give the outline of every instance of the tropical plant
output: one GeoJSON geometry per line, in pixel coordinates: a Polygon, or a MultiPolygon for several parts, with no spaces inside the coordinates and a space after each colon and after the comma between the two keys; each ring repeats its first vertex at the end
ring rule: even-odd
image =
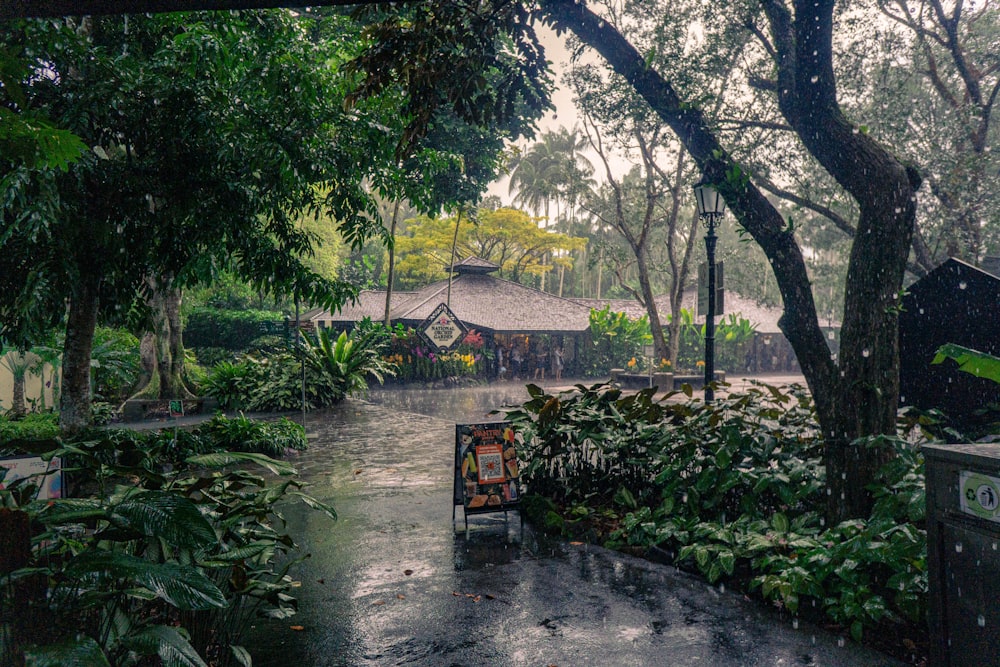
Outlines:
{"type": "Polygon", "coordinates": [[[394,365],[383,358],[384,342],[380,332],[373,330],[359,331],[352,337],[345,330],[333,341],[329,329],[318,329],[315,338],[305,337],[298,351],[306,365],[315,371],[319,378],[317,384],[325,386],[339,400],[347,396],[363,393],[368,390],[368,375],[372,376],[381,384],[386,376],[395,374],[394,365]]]}
{"type": "Polygon", "coordinates": [[[25,379],[34,362],[25,351],[6,347],[0,347],[0,364],[10,372],[13,381],[12,390],[12,401],[10,413],[14,419],[23,417],[26,412],[25,397],[25,379]]]}
{"type": "Polygon", "coordinates": [[[969,348],[951,343],[939,347],[931,364],[941,364],[947,359],[951,359],[958,364],[958,369],[974,376],[987,379],[1000,383],[1000,358],[969,348]]]}
{"type": "Polygon", "coordinates": [[[252,374],[252,367],[249,361],[236,362],[222,361],[213,366],[202,381],[200,387],[203,395],[214,398],[218,401],[220,407],[224,409],[243,409],[246,405],[246,400],[249,386],[245,386],[245,380],[252,374]]]}
{"type": "MultiPolygon", "coordinates": [[[[757,594],[796,614],[822,614],[855,638],[889,622],[910,641],[920,642],[926,630],[927,586],[923,467],[918,443],[926,434],[921,430],[875,443],[859,441],[856,446],[892,447],[898,455],[882,469],[872,490],[876,500],[871,516],[828,526],[821,515],[827,486],[822,461],[823,443],[809,396],[798,387],[787,391],[757,383],[743,395],[732,394],[711,405],[687,399],[680,391],[656,401],[653,389],[628,394],[608,385],[581,386],[554,396],[529,384],[530,401],[505,413],[524,437],[522,477],[530,493],[524,501],[536,523],[574,539],[590,539],[611,547],[668,560],[703,575],[710,581],[757,594]]],[[[921,429],[929,422],[923,416],[900,427],[921,429]]]]}
{"type": "Polygon", "coordinates": [[[118,404],[125,400],[138,380],[140,371],[139,342],[135,336],[124,330],[105,327],[98,327],[95,332],[93,345],[91,351],[91,368],[92,398],[110,403],[118,404]]]}
{"type": "Polygon", "coordinates": [[[90,496],[30,502],[30,479],[19,480],[0,493],[0,499],[28,520],[39,539],[33,542],[25,562],[3,577],[0,600],[12,642],[4,644],[5,659],[24,651],[30,664],[132,665],[155,656],[166,665],[249,664],[249,654],[238,643],[256,614],[285,617],[294,613],[288,568],[295,563],[293,541],[283,531],[283,521],[274,504],[297,498],[335,518],[333,509],[301,492],[291,466],[259,454],[218,452],[189,456],[172,466],[163,466],[169,436],[96,431],[85,438],[43,455],[72,461],[76,485],[91,490],[90,496]],[[286,478],[272,485],[247,467],[257,465],[286,478]]]}
{"type": "Polygon", "coordinates": [[[625,312],[613,312],[609,304],[602,309],[591,309],[589,318],[590,324],[589,328],[594,349],[586,351],[591,373],[597,375],[605,375],[613,368],[624,368],[630,359],[641,357],[641,347],[652,341],[648,316],[644,315],[637,319],[631,319],[625,312]]]}

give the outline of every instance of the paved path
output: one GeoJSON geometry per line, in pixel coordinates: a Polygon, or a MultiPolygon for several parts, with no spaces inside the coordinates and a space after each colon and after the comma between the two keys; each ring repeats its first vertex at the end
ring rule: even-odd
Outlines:
{"type": "Polygon", "coordinates": [[[768,607],[665,566],[588,545],[551,540],[522,525],[516,515],[477,515],[467,535],[462,522],[452,524],[451,490],[455,423],[491,420],[485,413],[498,400],[511,403],[523,396],[523,386],[511,385],[508,394],[483,389],[454,391],[400,390],[373,393],[370,401],[349,401],[337,408],[309,415],[310,450],[294,459],[303,477],[312,482],[311,493],[334,504],[341,518],[335,523],[299,506],[283,508],[294,536],[310,557],[295,568],[301,612],[292,619],[261,621],[248,645],[258,667],[303,667],[367,665],[472,666],[549,666],[746,665],[886,666],[900,663],[768,607]]]}

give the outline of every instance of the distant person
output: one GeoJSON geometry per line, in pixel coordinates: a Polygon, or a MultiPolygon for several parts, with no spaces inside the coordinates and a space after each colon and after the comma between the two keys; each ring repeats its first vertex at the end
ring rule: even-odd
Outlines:
{"type": "Polygon", "coordinates": [[[540,379],[544,382],[547,363],[547,356],[548,358],[547,350],[543,347],[539,347],[536,354],[535,361],[535,368],[534,379],[540,379]]]}
{"type": "Polygon", "coordinates": [[[556,347],[553,352],[553,369],[556,382],[561,381],[564,364],[563,352],[561,347],[556,347]]]}
{"type": "Polygon", "coordinates": [[[515,345],[511,354],[511,360],[513,379],[519,379],[522,369],[523,358],[522,353],[519,347],[515,345]]]}
{"type": "Polygon", "coordinates": [[[505,362],[505,351],[503,345],[497,342],[495,350],[497,377],[502,380],[506,371],[505,362]]]}

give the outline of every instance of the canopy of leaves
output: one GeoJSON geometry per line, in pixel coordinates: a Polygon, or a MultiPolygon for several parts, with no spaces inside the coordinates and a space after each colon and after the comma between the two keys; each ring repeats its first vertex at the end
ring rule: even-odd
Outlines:
{"type": "MultiPolygon", "coordinates": [[[[537,276],[552,270],[554,262],[569,261],[568,251],[583,248],[586,243],[585,239],[548,231],[538,226],[538,220],[519,210],[507,208],[495,210],[479,210],[475,222],[470,222],[465,215],[458,229],[457,257],[477,256],[500,266],[500,276],[517,282],[528,276],[537,276]]],[[[407,222],[407,235],[396,240],[399,257],[397,268],[400,284],[406,288],[420,287],[432,281],[446,278],[451,259],[451,248],[455,233],[455,219],[449,217],[433,218],[422,216],[407,222]]]]}
{"type": "Polygon", "coordinates": [[[327,280],[307,269],[300,259],[311,252],[311,235],[294,225],[297,212],[325,210],[338,221],[343,239],[357,245],[374,232],[371,200],[360,185],[367,171],[366,143],[375,132],[369,119],[343,111],[344,81],[336,66],[355,48],[352,25],[344,18],[313,19],[285,11],[199,14],[24,22],[4,34],[4,47],[32,63],[24,93],[29,104],[84,140],[91,150],[65,173],[44,169],[15,168],[3,181],[2,294],[3,334],[14,340],[28,338],[42,325],[61,318],[63,302],[84,279],[100,285],[101,303],[115,305],[109,314],[125,315],[149,276],[164,276],[182,285],[212,278],[223,266],[233,269],[265,292],[291,292],[318,303],[335,303],[349,296],[350,287],[327,280]]]}

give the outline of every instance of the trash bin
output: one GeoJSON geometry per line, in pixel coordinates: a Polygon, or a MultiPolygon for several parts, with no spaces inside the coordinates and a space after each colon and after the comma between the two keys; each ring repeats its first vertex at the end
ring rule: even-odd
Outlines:
{"type": "Polygon", "coordinates": [[[1000,518],[1000,444],[978,444],[974,445],[937,445],[923,447],[926,466],[929,600],[929,618],[932,666],[995,667],[1000,663],[1000,518]]]}

